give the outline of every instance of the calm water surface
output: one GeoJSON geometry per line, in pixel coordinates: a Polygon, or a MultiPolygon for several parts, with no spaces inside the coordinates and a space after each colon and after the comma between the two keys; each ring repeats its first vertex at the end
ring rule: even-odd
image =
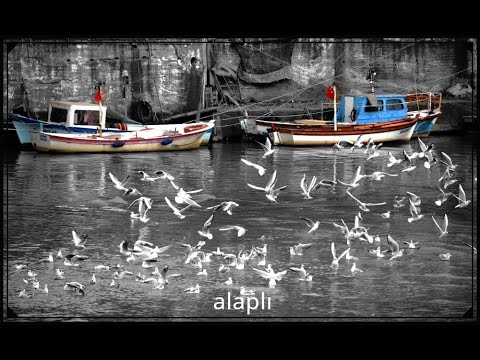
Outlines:
{"type": "MultiPolygon", "coordinates": [[[[476,245],[476,157],[472,142],[464,136],[431,135],[425,142],[435,144],[439,157],[442,150],[458,165],[455,173],[456,183],[448,188],[456,194],[460,183],[472,202],[467,208],[454,208],[458,201],[452,197],[439,207],[434,202],[439,192],[436,186],[446,167],[437,163],[429,172],[418,159],[416,170],[378,181],[363,180],[350,192],[364,202],[387,202],[364,213],[345,192],[346,187],[322,188],[313,193],[313,199],[303,199],[299,183],[305,173],[308,183],[314,174],[318,179],[338,179],[349,183],[359,164],[366,175],[376,171],[399,173],[403,165],[387,166],[387,152],[391,151],[396,157],[419,150],[417,140],[381,147],[381,156],[367,161],[363,150],[344,150],[333,156],[330,148],[299,148],[279,147],[273,157],[262,159],[263,150],[255,143],[226,143],[191,151],[158,153],[51,155],[24,150],[10,155],[4,165],[4,250],[4,300],[20,317],[37,321],[75,318],[93,320],[146,319],[156,321],[187,318],[234,319],[288,318],[332,321],[357,319],[394,320],[398,319],[443,321],[458,320],[476,301],[476,256],[464,242],[476,245]],[[250,260],[242,271],[232,268],[229,273],[219,273],[218,268],[225,261],[218,257],[205,264],[208,276],[197,276],[198,269],[185,264],[186,255],[181,243],[195,244],[202,239],[206,240],[205,251],[212,251],[219,247],[226,253],[238,253],[241,249],[268,244],[267,260],[275,271],[288,270],[286,276],[273,288],[251,268],[258,267],[256,259],[250,260]],[[419,250],[408,250],[397,260],[379,259],[368,253],[368,243],[353,240],[350,254],[357,257],[356,266],[364,272],[351,274],[352,260],[341,259],[338,269],[332,269],[331,241],[336,243],[337,255],[347,248],[345,238],[332,223],[341,223],[341,218],[352,228],[357,212],[362,212],[363,224],[372,235],[379,235],[385,247],[387,232],[403,247],[404,241],[415,240],[422,244],[419,250]],[[154,268],[143,268],[141,258],[129,263],[119,251],[119,244],[125,239],[131,247],[139,239],[161,246],[174,245],[159,257],[158,268],[169,265],[169,272],[178,274],[165,289],[154,289],[152,284],[136,282],[131,275],[117,281],[118,287],[110,287],[114,270],[94,270],[98,264],[121,264],[129,271],[149,276],[154,268]],[[176,192],[166,179],[148,183],[140,181],[139,169],[151,174],[160,169],[175,175],[175,182],[187,190],[204,189],[192,197],[203,207],[187,209],[183,220],[177,218],[165,203],[165,195],[173,201],[176,192]],[[148,213],[150,220],[145,224],[131,218],[127,207],[137,196],[122,197],[122,191],[115,189],[107,172],[122,178],[131,173],[128,183],[153,199],[153,207],[148,213]],[[408,205],[397,210],[393,206],[394,196],[405,196],[407,190],[420,196],[423,219],[408,224],[408,205]],[[230,199],[240,204],[231,215],[216,210],[211,229],[214,238],[209,241],[197,234],[213,211],[205,208],[230,199]],[[275,203],[268,201],[263,193],[248,187],[247,183],[264,186],[273,170],[277,170],[277,186],[287,186],[275,203]],[[39,262],[51,252],[55,254],[61,249],[63,254],[78,253],[90,256],[77,267],[66,266],[56,258],[53,264],[39,262]],[[243,311],[239,295],[241,285],[253,290],[260,304],[247,315],[247,298],[243,297],[243,311]],[[49,294],[38,293],[26,282],[28,269],[35,270],[41,287],[48,283],[49,294]],[[84,297],[64,290],[65,281],[77,281],[87,286],[84,297]],[[74,248],[71,230],[89,234],[85,250],[74,248]],[[296,273],[287,269],[302,265],[314,276],[311,282],[299,281],[296,273]],[[442,238],[432,219],[442,220],[445,213],[449,217],[448,235],[442,238]],[[289,247],[300,243],[313,243],[302,256],[290,256],[289,247]],[[262,177],[252,168],[241,163],[241,157],[266,167],[268,173],[262,177]],[[241,225],[247,229],[245,236],[237,237],[235,232],[217,230],[225,225],[241,225]],[[321,221],[318,230],[309,234],[307,225],[300,217],[321,221]],[[199,294],[184,293],[185,289],[198,283],[202,287],[199,294]],[[65,280],[54,280],[56,267],[65,271],[65,280]],[[441,261],[439,254],[452,253],[451,261],[441,261]],[[19,298],[22,288],[34,296],[30,298],[19,298]],[[391,217],[385,221],[379,214],[391,209],[391,217]],[[27,269],[16,270],[14,264],[27,263],[27,269]],[[234,285],[222,285],[229,275],[233,278],[234,285]],[[98,284],[89,284],[93,273],[98,284]],[[225,309],[218,309],[223,299],[225,309]],[[229,293],[232,304],[227,308],[229,293]]],[[[255,307],[255,300],[250,299],[251,308],[255,307]]]]}

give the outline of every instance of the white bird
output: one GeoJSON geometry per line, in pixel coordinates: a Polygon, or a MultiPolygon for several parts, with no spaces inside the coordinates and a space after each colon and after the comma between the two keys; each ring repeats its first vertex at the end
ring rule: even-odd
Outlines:
{"type": "Polygon", "coordinates": [[[24,269],[28,267],[26,264],[16,264],[18,265],[14,265],[15,269],[19,270],[24,269]]]}
{"type": "Polygon", "coordinates": [[[387,163],[387,167],[390,167],[396,164],[398,164],[402,162],[404,160],[400,159],[397,159],[392,155],[390,151],[389,150],[388,155],[389,163],[387,163]]]}
{"type": "Polygon", "coordinates": [[[59,251],[57,253],[56,258],[60,259],[63,258],[62,250],[60,248],[59,251]]]}
{"type": "Polygon", "coordinates": [[[446,193],[439,185],[438,188],[440,191],[440,193],[435,201],[435,203],[437,206],[441,206],[444,202],[448,200],[449,196],[453,195],[453,193],[451,192],[446,193]]]}
{"type": "Polygon", "coordinates": [[[240,289],[240,295],[254,295],[255,293],[255,291],[253,290],[246,290],[245,287],[242,286],[240,289]]]}
{"type": "Polygon", "coordinates": [[[308,232],[309,233],[310,233],[318,229],[320,222],[318,221],[314,221],[311,219],[303,217],[301,217],[305,222],[310,229],[308,232]]]}
{"type": "Polygon", "coordinates": [[[345,256],[346,260],[360,260],[357,257],[350,255],[350,248],[349,248],[346,250],[347,252],[345,256]]]}
{"type": "Polygon", "coordinates": [[[246,229],[241,226],[235,225],[230,226],[222,227],[217,230],[222,231],[236,230],[237,232],[237,237],[240,237],[244,235],[246,231],[246,229]]]}
{"type": "Polygon", "coordinates": [[[276,151],[277,150],[272,148],[272,144],[269,138],[270,137],[266,137],[265,144],[262,144],[262,143],[255,140],[257,143],[261,145],[261,146],[264,150],[264,154],[261,158],[265,158],[275,153],[276,151]]]}
{"type": "Polygon", "coordinates": [[[166,179],[170,181],[173,181],[175,179],[174,176],[173,176],[167,172],[162,170],[159,170],[155,172],[155,174],[160,175],[162,175],[158,178],[166,179]]]}
{"type": "Polygon", "coordinates": [[[382,258],[386,256],[383,254],[389,250],[386,250],[382,251],[380,246],[379,244],[375,250],[371,250],[371,253],[376,255],[377,257],[378,258],[382,258]]]}
{"type": "Polygon", "coordinates": [[[419,220],[425,215],[421,214],[420,213],[420,208],[415,206],[411,199],[409,199],[409,208],[411,215],[412,216],[407,219],[409,223],[419,220]]]}
{"type": "Polygon", "coordinates": [[[71,261],[70,259],[66,258],[64,258],[64,265],[67,266],[79,266],[79,264],[71,261]]]}
{"type": "Polygon", "coordinates": [[[351,268],[351,273],[354,274],[358,272],[362,272],[364,271],[356,267],[356,263],[354,262],[351,268]]]}
{"type": "Polygon", "coordinates": [[[226,285],[232,285],[233,283],[232,277],[230,277],[223,283],[226,285]]]}
{"type": "Polygon", "coordinates": [[[344,145],[343,147],[342,143],[346,143],[346,142],[339,140],[341,141],[339,141],[335,144],[334,144],[332,148],[332,152],[336,153],[334,152],[344,149],[344,145]]]}
{"type": "Polygon", "coordinates": [[[203,191],[203,189],[198,189],[189,191],[185,191],[182,187],[179,187],[176,195],[174,199],[176,203],[181,204],[186,203],[193,206],[200,208],[202,207],[202,206],[193,200],[191,194],[196,193],[203,191]]]}
{"type": "Polygon", "coordinates": [[[127,188],[124,193],[123,196],[130,195],[128,194],[133,195],[137,195],[141,196],[143,195],[138,189],[131,187],[129,188],[127,188]]]}
{"type": "Polygon", "coordinates": [[[311,243],[305,243],[307,244],[300,243],[297,245],[292,246],[294,247],[290,247],[290,254],[293,255],[303,255],[303,251],[306,249],[310,248],[312,245],[311,243]]]}
{"type": "Polygon", "coordinates": [[[64,271],[57,268],[58,269],[55,269],[57,277],[58,276],[62,276],[64,275],[64,271]]]}
{"type": "Polygon", "coordinates": [[[202,271],[201,271],[196,274],[200,276],[202,275],[207,276],[207,272],[205,268],[203,268],[202,271]]]}
{"type": "Polygon", "coordinates": [[[45,283],[43,289],[39,288],[39,287],[35,289],[39,292],[43,293],[48,294],[49,290],[48,289],[47,283],[46,285],[45,283]]]}
{"type": "Polygon", "coordinates": [[[359,135],[355,141],[355,142],[351,143],[353,142],[347,141],[351,144],[352,144],[351,150],[353,153],[355,148],[360,148],[364,145],[361,141],[363,134],[362,134],[360,135],[359,135]]]}
{"type": "Polygon", "coordinates": [[[213,237],[212,232],[211,234],[210,229],[214,216],[213,214],[212,214],[203,225],[202,230],[197,231],[199,235],[200,235],[209,239],[212,239],[213,237]]]}
{"type": "Polygon", "coordinates": [[[138,171],[139,174],[143,174],[143,177],[139,180],[147,182],[145,181],[153,182],[158,179],[163,178],[161,177],[152,177],[145,172],[143,171],[138,171]]]}
{"type": "Polygon", "coordinates": [[[391,174],[379,171],[376,171],[371,174],[367,175],[363,175],[363,177],[368,178],[369,178],[372,180],[378,181],[382,180],[385,176],[398,176],[398,174],[391,174]]]}
{"type": "Polygon", "coordinates": [[[398,196],[395,196],[393,207],[398,209],[399,208],[404,206],[405,204],[406,197],[401,197],[403,198],[398,199],[398,196]]]}
{"type": "Polygon", "coordinates": [[[201,285],[197,284],[193,287],[191,287],[184,290],[184,292],[189,293],[199,293],[200,291],[200,286],[201,285]]]}
{"type": "Polygon", "coordinates": [[[318,181],[313,188],[312,191],[316,191],[319,187],[323,187],[327,188],[332,187],[337,184],[337,180],[323,179],[319,181],[318,181]]]}
{"type": "Polygon", "coordinates": [[[442,156],[444,157],[445,161],[440,160],[441,162],[445,164],[450,171],[454,171],[457,166],[458,165],[453,165],[451,158],[445,153],[443,152],[441,152],[442,156]]]}
{"type": "Polygon", "coordinates": [[[276,200],[280,192],[286,189],[286,186],[282,186],[276,189],[274,187],[276,183],[276,180],[272,187],[266,195],[266,198],[270,201],[276,203],[278,202],[276,200]]]}
{"type": "Polygon", "coordinates": [[[230,267],[227,266],[223,264],[221,264],[218,270],[221,274],[222,273],[230,271],[230,267]]]}
{"type": "Polygon", "coordinates": [[[339,266],[339,260],[347,254],[349,250],[349,248],[343,251],[339,257],[336,256],[336,251],[334,242],[332,242],[331,245],[331,251],[333,258],[332,264],[331,265],[332,267],[336,267],[339,266]]]}
{"type": "Polygon", "coordinates": [[[391,212],[389,211],[385,212],[380,214],[383,219],[389,219],[391,215],[391,212]]]}
{"type": "Polygon", "coordinates": [[[70,282],[67,282],[64,287],[65,290],[72,290],[76,292],[78,291],[81,295],[84,295],[85,286],[82,284],[78,282],[74,281],[70,282]]]}
{"type": "Polygon", "coordinates": [[[413,205],[417,206],[421,205],[421,198],[417,195],[411,192],[407,191],[406,193],[409,197],[413,204],[413,205]]]}
{"type": "Polygon", "coordinates": [[[130,174],[129,173],[123,181],[119,181],[117,177],[116,177],[110,172],[109,171],[109,175],[111,179],[114,184],[116,189],[124,191],[125,191],[129,190],[125,187],[125,184],[129,178],[130,176],[130,174]]]}
{"type": "Polygon", "coordinates": [[[312,178],[309,185],[307,187],[306,180],[306,176],[305,173],[302,179],[301,178],[300,186],[302,190],[302,194],[304,197],[304,199],[312,199],[312,197],[310,194],[310,193],[314,187],[316,182],[316,178],[314,175],[312,178]]]}
{"type": "Polygon", "coordinates": [[[26,289],[24,289],[19,293],[19,297],[24,297],[28,298],[32,297],[32,294],[28,294],[26,291],[26,289]]]}
{"type": "Polygon", "coordinates": [[[242,158],[241,157],[241,161],[248,166],[250,166],[256,169],[257,170],[259,175],[262,176],[265,174],[266,170],[265,168],[259,165],[249,161],[242,158]]]}
{"type": "Polygon", "coordinates": [[[459,195],[457,197],[456,195],[452,193],[453,196],[458,199],[459,202],[458,203],[455,207],[456,208],[462,208],[468,206],[471,201],[466,199],[466,195],[461,184],[459,184],[458,191],[459,191],[459,195]]]}
{"type": "Polygon", "coordinates": [[[273,187],[275,183],[277,171],[275,170],[272,174],[270,178],[265,187],[261,187],[247,183],[248,186],[254,189],[263,191],[268,194],[271,190],[273,187]]]}
{"type": "Polygon", "coordinates": [[[304,281],[312,281],[313,277],[312,274],[308,273],[307,272],[305,269],[303,264],[302,263],[300,268],[292,267],[289,269],[300,274],[300,276],[299,280],[304,281]]]}
{"type": "Polygon", "coordinates": [[[352,183],[346,183],[339,180],[337,181],[343,185],[350,187],[348,188],[353,188],[358,186],[359,184],[358,182],[365,176],[360,174],[361,170],[361,166],[358,166],[356,170],[355,174],[351,182],[352,183]]]}
{"type": "Polygon", "coordinates": [[[138,202],[139,209],[138,207],[139,214],[136,214],[132,212],[131,213],[131,218],[135,218],[145,223],[149,220],[146,215],[148,210],[151,209],[152,204],[153,202],[151,198],[145,197],[141,197],[136,199],[127,207],[127,211],[131,207],[136,203],[138,202]]]}
{"type": "Polygon", "coordinates": [[[398,243],[389,235],[391,234],[387,234],[387,242],[390,246],[392,253],[392,255],[390,259],[388,260],[392,260],[402,256],[403,254],[403,249],[400,249],[398,243]]]}
{"type": "Polygon", "coordinates": [[[172,209],[174,213],[178,218],[183,219],[187,216],[183,215],[183,212],[191,206],[190,204],[185,207],[181,209],[179,209],[171,203],[171,201],[167,198],[169,197],[165,197],[165,200],[168,206],[172,209]]]}
{"type": "Polygon", "coordinates": [[[404,241],[404,244],[407,244],[409,249],[418,249],[417,245],[421,244],[419,242],[415,242],[412,240],[408,242],[404,241]]]}
{"type": "Polygon", "coordinates": [[[415,152],[410,155],[404,150],[403,151],[403,155],[404,159],[403,162],[409,162],[407,163],[411,164],[412,160],[416,159],[419,155],[417,152],[415,152]]]}
{"type": "Polygon", "coordinates": [[[29,277],[33,277],[37,276],[37,272],[36,274],[33,270],[28,270],[27,274],[29,277]]]}
{"type": "Polygon", "coordinates": [[[72,240],[75,246],[78,247],[83,248],[84,250],[85,246],[86,240],[88,236],[89,235],[85,234],[80,238],[74,230],[72,230],[72,235],[73,239],[72,240]]]}
{"type": "Polygon", "coordinates": [[[368,155],[367,160],[369,160],[376,157],[380,156],[380,154],[378,151],[378,150],[383,144],[384,143],[380,143],[378,144],[372,144],[371,148],[369,150],[367,147],[366,154],[368,151],[368,155]]]}
{"type": "Polygon", "coordinates": [[[280,271],[276,273],[275,273],[271,267],[270,263],[267,269],[269,271],[261,270],[254,268],[252,269],[255,271],[261,276],[264,278],[269,280],[269,287],[273,287],[276,285],[276,281],[280,281],[286,274],[288,270],[280,271]]]}
{"type": "Polygon", "coordinates": [[[39,260],[42,262],[54,262],[53,253],[54,252],[50,252],[48,257],[44,259],[39,260]]]}
{"type": "Polygon", "coordinates": [[[440,259],[443,260],[447,261],[450,260],[450,259],[452,255],[448,252],[447,253],[441,254],[439,254],[440,259]]]}
{"type": "Polygon", "coordinates": [[[97,283],[97,281],[95,275],[96,274],[92,274],[92,277],[90,283],[93,284],[97,283]]]}
{"type": "Polygon", "coordinates": [[[239,206],[239,204],[233,201],[223,201],[222,203],[209,207],[205,208],[208,210],[211,210],[215,211],[219,209],[221,207],[223,211],[225,211],[228,215],[232,215],[233,214],[232,211],[233,209],[239,206]]]}
{"type": "Polygon", "coordinates": [[[367,212],[370,211],[367,206],[376,206],[385,205],[386,203],[387,202],[377,203],[365,203],[356,198],[347,190],[346,189],[347,194],[354,199],[357,203],[360,209],[367,212]]]}
{"type": "Polygon", "coordinates": [[[447,214],[444,215],[444,219],[442,225],[443,226],[440,226],[432,215],[432,218],[436,226],[437,226],[441,233],[439,237],[441,238],[447,235],[448,233],[447,229],[448,225],[448,219],[447,214]]]}
{"type": "Polygon", "coordinates": [[[461,242],[464,244],[470,247],[471,248],[472,248],[474,254],[477,254],[477,250],[476,247],[475,247],[472,245],[468,243],[464,242],[461,242]]]}
{"type": "Polygon", "coordinates": [[[420,145],[421,152],[418,153],[418,157],[421,158],[423,158],[424,157],[426,152],[427,152],[428,148],[418,136],[419,147],[420,145]]]}

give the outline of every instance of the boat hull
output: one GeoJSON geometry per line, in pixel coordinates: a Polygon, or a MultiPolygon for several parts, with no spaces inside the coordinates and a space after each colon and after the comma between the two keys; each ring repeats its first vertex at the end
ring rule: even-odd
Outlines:
{"type": "Polygon", "coordinates": [[[203,139],[204,134],[210,127],[206,127],[202,130],[197,130],[190,133],[175,135],[154,135],[152,130],[145,132],[140,131],[127,134],[123,133],[118,134],[88,135],[56,134],[38,131],[33,131],[30,133],[34,149],[40,152],[59,153],[103,153],[136,152],[173,151],[195,149],[199,147],[203,139]]]}
{"type": "Polygon", "coordinates": [[[412,137],[420,137],[424,138],[429,136],[438,118],[439,117],[434,117],[433,119],[420,122],[416,124],[412,137]]]}
{"type": "MultiPolygon", "coordinates": [[[[22,145],[28,145],[32,143],[32,140],[30,134],[31,131],[43,131],[51,133],[64,134],[69,134],[73,133],[80,134],[98,134],[98,128],[94,126],[83,125],[69,126],[61,124],[51,123],[39,120],[29,118],[19,115],[13,115],[12,122],[15,128],[19,140],[22,145]]],[[[183,129],[184,127],[192,125],[192,123],[186,123],[182,124],[156,124],[158,125],[128,124],[127,130],[122,130],[115,128],[108,128],[102,129],[102,132],[109,133],[114,133],[135,132],[146,128],[167,131],[174,131],[183,129]]],[[[207,145],[212,134],[213,128],[212,126],[203,135],[202,145],[207,145]]],[[[202,123],[207,124],[207,122],[202,123]]]]}
{"type": "Polygon", "coordinates": [[[313,125],[309,126],[303,125],[287,125],[279,126],[275,124],[267,130],[271,141],[275,145],[300,146],[310,146],[333,145],[341,141],[355,142],[360,135],[363,135],[362,142],[367,142],[370,138],[376,143],[384,142],[401,141],[408,142],[411,138],[417,122],[414,118],[409,120],[398,120],[386,123],[362,125],[337,125],[337,130],[335,131],[333,125],[313,125]]]}

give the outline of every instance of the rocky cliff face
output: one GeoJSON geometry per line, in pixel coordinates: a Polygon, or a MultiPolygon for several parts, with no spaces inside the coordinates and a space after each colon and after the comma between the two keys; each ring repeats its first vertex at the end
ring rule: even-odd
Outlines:
{"type": "MultiPolygon", "coordinates": [[[[203,101],[203,86],[220,87],[242,104],[260,103],[275,107],[289,102],[314,106],[326,101],[325,90],[334,80],[342,93],[370,93],[370,83],[365,79],[369,69],[373,68],[376,73],[375,84],[377,93],[410,93],[429,91],[448,93],[447,89],[470,88],[470,94],[464,94],[466,90],[450,92],[447,108],[455,119],[464,115],[471,115],[472,95],[476,100],[476,40],[468,39],[311,39],[274,39],[170,39],[163,40],[149,39],[103,40],[40,41],[21,41],[9,44],[6,68],[8,75],[8,112],[27,101],[32,110],[40,114],[45,113],[50,100],[92,101],[96,83],[103,82],[106,104],[134,119],[149,122],[160,122],[169,116],[197,109],[199,101],[203,101]],[[220,70],[215,75],[209,70],[216,66],[220,70]],[[128,73],[128,85],[125,77],[128,73]]],[[[440,121],[448,124],[450,116],[447,111],[440,121]]]]}

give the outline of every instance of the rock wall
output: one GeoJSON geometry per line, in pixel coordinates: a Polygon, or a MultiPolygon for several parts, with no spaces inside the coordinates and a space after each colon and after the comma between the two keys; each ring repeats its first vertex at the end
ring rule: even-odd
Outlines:
{"type": "MultiPolygon", "coordinates": [[[[106,104],[134,119],[157,123],[170,116],[196,110],[202,98],[202,85],[215,85],[212,74],[203,70],[224,65],[237,74],[242,63],[238,46],[243,46],[243,57],[247,48],[255,55],[265,54],[266,58],[278,64],[285,63],[285,67],[277,71],[269,82],[266,74],[255,75],[262,80],[244,81],[238,76],[239,92],[237,98],[242,105],[251,106],[258,103],[276,108],[295,103],[301,106],[314,106],[326,101],[325,90],[334,80],[342,93],[363,93],[371,91],[366,77],[369,67],[376,70],[375,84],[377,93],[412,93],[418,91],[444,92],[457,84],[468,84],[476,100],[476,39],[363,39],[301,39],[287,39],[293,46],[287,61],[275,52],[287,40],[269,39],[159,39],[37,41],[25,40],[7,43],[6,79],[7,87],[7,111],[9,112],[27,99],[33,111],[44,115],[50,100],[92,101],[96,83],[103,81],[106,104]],[[129,76],[127,86],[122,77],[126,69],[129,76]]],[[[452,116],[445,112],[440,122],[458,121],[462,114],[471,115],[471,98],[445,97],[452,116]]]]}

